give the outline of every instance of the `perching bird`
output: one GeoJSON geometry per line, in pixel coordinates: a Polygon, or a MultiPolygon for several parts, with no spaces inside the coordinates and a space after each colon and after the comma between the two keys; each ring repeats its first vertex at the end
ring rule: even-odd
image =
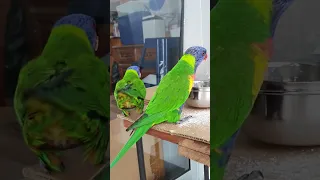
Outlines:
{"type": "Polygon", "coordinates": [[[207,53],[205,48],[197,46],[188,48],[184,54],[178,62],[163,78],[160,82],[155,93],[151,99],[143,115],[135,122],[131,126],[127,128],[127,131],[134,130],[134,133],[118,154],[114,159],[110,166],[111,169],[123,156],[127,152],[131,146],[137,142],[151,127],[157,124],[164,122],[175,123],[179,122],[182,110],[183,105],[187,99],[190,93],[194,80],[194,75],[200,63],[207,58],[207,53]]]}
{"type": "Polygon", "coordinates": [[[109,73],[104,63],[94,55],[97,47],[97,38],[94,19],[89,16],[81,14],[72,14],[62,18],[56,22],[41,55],[24,66],[19,75],[18,84],[16,88],[14,100],[14,107],[20,124],[22,128],[22,133],[26,144],[39,158],[41,162],[49,172],[60,172],[64,170],[64,166],[59,154],[64,150],[80,146],[82,146],[84,151],[84,157],[89,160],[94,164],[100,164],[104,162],[105,154],[109,141],[109,121],[110,117],[109,100],[109,73]]]}
{"type": "Polygon", "coordinates": [[[126,71],[124,76],[121,80],[117,82],[114,93],[114,96],[116,100],[118,108],[120,109],[125,116],[129,116],[130,114],[129,110],[134,109],[136,109],[138,113],[142,114],[143,113],[144,105],[144,101],[146,94],[146,88],[143,81],[139,78],[141,77],[140,67],[136,66],[130,66],[126,71]]]}
{"type": "Polygon", "coordinates": [[[211,32],[210,41],[212,56],[211,69],[212,97],[211,118],[211,137],[210,141],[211,149],[211,178],[217,180],[222,180],[224,175],[224,171],[232,150],[238,131],[249,114],[262,84],[265,71],[272,53],[272,40],[277,23],[279,18],[292,2],[294,0],[258,0],[239,0],[235,1],[225,0],[219,0],[215,7],[211,11],[211,32]]]}

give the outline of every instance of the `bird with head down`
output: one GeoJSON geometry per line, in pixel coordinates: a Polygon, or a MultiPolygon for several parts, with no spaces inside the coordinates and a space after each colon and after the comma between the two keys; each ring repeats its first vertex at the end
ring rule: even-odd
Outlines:
{"type": "Polygon", "coordinates": [[[114,95],[118,107],[126,117],[127,116],[131,115],[130,114],[129,110],[136,109],[138,113],[142,114],[143,113],[144,105],[144,100],[146,96],[146,88],[143,81],[139,78],[141,78],[141,69],[138,65],[133,65],[128,68],[125,73],[123,78],[119,81],[117,83],[115,88],[114,95]]]}

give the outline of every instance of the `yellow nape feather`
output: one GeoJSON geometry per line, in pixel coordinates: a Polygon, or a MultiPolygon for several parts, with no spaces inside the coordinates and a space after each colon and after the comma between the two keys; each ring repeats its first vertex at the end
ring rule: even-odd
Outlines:
{"type": "Polygon", "coordinates": [[[91,49],[91,45],[89,41],[85,31],[80,28],[76,27],[75,26],[66,24],[67,25],[63,25],[53,28],[51,34],[49,38],[49,40],[51,36],[55,36],[57,34],[67,34],[69,33],[74,35],[77,36],[77,37],[83,39],[86,43],[87,41],[88,48],[89,46],[91,49]]]}
{"type": "Polygon", "coordinates": [[[189,76],[189,90],[188,88],[190,94],[191,91],[194,83],[194,75],[190,75],[192,76],[189,76]]]}
{"type": "Polygon", "coordinates": [[[265,21],[265,22],[270,23],[271,21],[272,4],[272,1],[270,0],[247,0],[248,3],[252,5],[252,6],[258,10],[263,17],[265,21]]]}
{"type": "Polygon", "coordinates": [[[126,73],[130,72],[136,74],[138,76],[140,75],[137,73],[138,72],[132,69],[128,69],[127,71],[126,69],[126,73]]]}
{"type": "Polygon", "coordinates": [[[253,51],[254,71],[254,75],[252,91],[253,97],[253,104],[258,93],[263,82],[264,77],[264,73],[268,65],[268,61],[269,59],[267,55],[259,48],[255,46],[253,46],[252,53],[253,51]]]}
{"type": "Polygon", "coordinates": [[[195,64],[196,60],[194,56],[189,54],[186,54],[182,56],[181,59],[181,60],[187,62],[193,69],[195,66],[195,64]]]}

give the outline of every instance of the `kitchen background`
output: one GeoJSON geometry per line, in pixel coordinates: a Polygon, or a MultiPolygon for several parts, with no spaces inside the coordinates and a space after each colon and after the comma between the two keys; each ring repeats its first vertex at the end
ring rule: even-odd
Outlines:
{"type": "MultiPolygon", "coordinates": [[[[112,32],[110,36],[111,48],[110,62],[112,69],[112,76],[113,88],[118,79],[122,78],[126,68],[133,64],[139,64],[143,66],[142,74],[142,78],[147,87],[157,85],[161,77],[175,65],[185,50],[191,46],[204,46],[207,50],[208,56],[208,60],[201,63],[196,73],[196,80],[208,80],[210,77],[210,24],[209,12],[210,0],[202,0],[198,1],[190,0],[137,0],[133,1],[121,0],[112,0],[110,5],[111,7],[111,20],[110,31],[112,32]]],[[[143,138],[144,153],[146,168],[147,179],[174,179],[178,177],[182,180],[203,179],[203,164],[201,164],[183,157],[178,154],[178,146],[170,142],[159,139],[146,134],[143,138]]],[[[138,173],[135,147],[132,147],[128,153],[121,162],[111,170],[111,179],[138,179],[138,173]],[[125,169],[130,169],[130,173],[126,174],[120,173],[125,169]]],[[[110,151],[111,159],[113,159],[123,145],[125,144],[129,137],[128,133],[124,131],[123,120],[116,118],[117,109],[112,107],[111,116],[111,147],[110,151]]],[[[116,103],[111,102],[111,106],[116,103]]]]}
{"type": "Polygon", "coordinates": [[[320,1],[308,0],[295,0],[293,4],[290,7],[283,15],[279,21],[274,40],[275,49],[274,54],[272,61],[289,61],[308,58],[319,58],[320,50],[315,51],[320,47],[320,26],[318,18],[320,14],[318,7],[320,6],[320,1]]]}
{"type": "MultiPolygon", "coordinates": [[[[25,61],[39,54],[45,42],[51,28],[52,23],[60,17],[67,13],[69,5],[65,1],[59,0],[47,2],[36,0],[4,0],[0,2],[0,62],[0,106],[10,105],[4,101],[6,97],[12,97],[18,72],[25,61]]],[[[316,51],[320,44],[320,27],[318,19],[320,16],[320,1],[312,0],[295,0],[294,4],[288,9],[279,22],[274,41],[275,47],[274,55],[271,61],[318,60],[320,51],[316,51]]],[[[257,164],[263,167],[275,164],[281,166],[277,171],[280,173],[286,173],[293,180],[298,179],[311,179],[308,177],[319,177],[317,168],[319,159],[318,150],[314,149],[305,150],[297,149],[293,150],[288,153],[287,149],[275,153],[277,156],[272,154],[275,150],[262,147],[250,149],[251,145],[244,145],[240,141],[231,160],[227,176],[231,179],[245,172],[247,172],[257,167],[257,164]],[[290,155],[292,159],[279,160],[278,156],[284,156],[290,155]],[[269,160],[261,162],[257,161],[256,157],[262,157],[264,156],[269,160]],[[301,164],[309,168],[301,168],[301,164]],[[291,173],[295,171],[300,173],[291,173]],[[269,154],[265,151],[272,152],[269,154]]],[[[11,112],[5,108],[1,108],[1,113],[2,119],[0,144],[6,144],[6,147],[0,148],[0,168],[9,170],[4,171],[0,171],[0,179],[17,179],[21,178],[21,169],[27,165],[31,165],[38,162],[25,146],[20,134],[20,130],[11,112]]],[[[202,28],[194,26],[191,22],[197,22],[200,15],[195,13],[190,16],[189,21],[184,20],[184,29],[189,29],[188,31],[184,30],[184,39],[183,43],[189,43],[182,48],[185,48],[193,42],[199,44],[203,43],[205,47],[209,47],[209,22],[202,28]],[[205,38],[200,38],[193,35],[198,35],[205,38]],[[203,31],[203,35],[198,33],[203,31]]],[[[105,57],[110,51],[112,56],[111,46],[122,46],[119,38],[110,37],[113,44],[109,46],[108,40],[109,40],[107,28],[110,28],[109,24],[101,23],[99,30],[100,41],[99,50],[96,54],[100,57],[105,57]]],[[[111,10],[116,11],[116,6],[120,5],[124,1],[120,1],[111,0],[111,10]]],[[[185,3],[189,3],[191,8],[196,5],[194,0],[185,0],[185,3]]],[[[202,69],[201,72],[207,72],[199,76],[205,78],[210,69],[202,69]]],[[[156,70],[146,68],[144,72],[147,75],[156,70]]],[[[208,18],[210,14],[203,14],[201,18],[208,18]]],[[[100,15],[104,15],[109,10],[103,10],[100,15]]],[[[269,168],[269,173],[278,169],[269,168]]],[[[185,10],[185,14],[193,12],[185,10]]],[[[278,173],[273,177],[279,177],[278,173]]],[[[211,63],[210,59],[206,62],[211,63]]],[[[197,8],[199,13],[200,7],[197,8]]],[[[207,65],[202,66],[210,67],[207,65]]]]}
{"type": "MultiPolygon", "coordinates": [[[[183,18],[181,5],[182,1],[148,0],[133,1],[117,0],[111,0],[110,4],[111,10],[111,24],[110,28],[111,34],[110,38],[111,54],[111,65],[114,69],[112,80],[114,86],[118,79],[120,79],[127,68],[133,63],[141,64],[144,68],[142,72],[142,77],[147,85],[156,85],[156,76],[162,76],[157,71],[157,67],[161,73],[161,67],[156,66],[156,61],[157,57],[168,62],[168,70],[170,70],[179,59],[182,54],[189,46],[200,45],[207,47],[208,51],[208,55],[210,55],[209,40],[210,33],[209,18],[209,11],[205,11],[201,9],[206,1],[185,1],[183,18]],[[167,43],[167,49],[162,51],[157,55],[157,48],[161,48],[156,43],[161,41],[167,43]],[[200,13],[194,10],[195,5],[199,7],[200,13]],[[146,51],[144,58],[140,52],[146,51]],[[161,54],[167,54],[167,58],[161,56],[161,54]],[[116,76],[117,68],[120,75],[116,76]],[[202,23],[199,27],[199,22],[202,23]]],[[[210,70],[210,59],[200,65],[196,75],[196,79],[204,80],[209,78],[210,70]]]]}

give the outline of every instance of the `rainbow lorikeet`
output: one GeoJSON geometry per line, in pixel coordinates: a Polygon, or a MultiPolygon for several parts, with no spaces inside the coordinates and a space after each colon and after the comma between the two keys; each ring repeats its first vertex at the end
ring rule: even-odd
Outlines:
{"type": "Polygon", "coordinates": [[[50,172],[60,172],[64,170],[64,166],[60,156],[62,151],[71,148],[82,146],[84,150],[84,156],[94,164],[100,164],[104,162],[105,155],[109,141],[109,121],[110,117],[109,98],[109,75],[108,70],[103,62],[94,55],[97,48],[97,36],[95,26],[95,21],[92,17],[81,14],[71,14],[60,19],[55,23],[47,42],[41,54],[36,58],[28,62],[20,72],[14,98],[14,108],[20,124],[22,128],[22,133],[26,144],[39,158],[46,169],[50,172]]]}
{"type": "MultiPolygon", "coordinates": [[[[188,48],[184,54],[178,62],[162,79],[159,84],[155,93],[151,99],[143,115],[129,127],[128,126],[127,131],[134,130],[134,132],[131,137],[118,154],[114,159],[109,168],[111,168],[120,160],[133,144],[134,144],[153,126],[160,123],[167,122],[171,123],[175,123],[179,122],[183,106],[188,97],[193,86],[194,79],[194,75],[200,63],[207,58],[207,52],[205,48],[197,46],[188,48]]],[[[186,116],[184,120],[189,119],[186,116]]]]}
{"type": "MultiPolygon", "coordinates": [[[[243,123],[249,114],[262,84],[265,71],[268,65],[268,61],[271,57],[272,51],[272,41],[277,23],[280,17],[294,0],[239,0],[235,1],[225,0],[218,0],[217,4],[211,9],[210,22],[211,38],[210,42],[212,55],[211,70],[212,98],[211,100],[214,105],[211,109],[211,137],[210,141],[211,149],[211,178],[215,180],[222,180],[224,175],[225,168],[231,153],[237,134],[243,123]]],[[[263,178],[262,172],[255,172],[242,177],[247,180],[257,177],[263,178]]]]}
{"type": "Polygon", "coordinates": [[[118,108],[120,109],[125,116],[129,116],[130,115],[129,110],[132,109],[136,109],[140,114],[143,113],[144,105],[144,100],[146,96],[146,88],[143,81],[139,78],[141,77],[140,67],[136,66],[130,66],[126,71],[123,78],[119,81],[117,82],[114,93],[114,96],[116,100],[118,108]]]}

